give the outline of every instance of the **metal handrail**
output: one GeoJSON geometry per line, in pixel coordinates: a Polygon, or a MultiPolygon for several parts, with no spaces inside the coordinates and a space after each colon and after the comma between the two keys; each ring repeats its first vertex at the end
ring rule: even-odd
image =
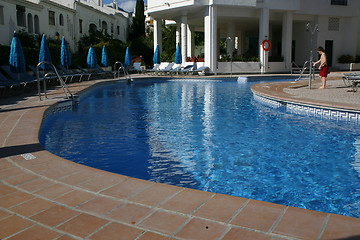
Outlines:
{"type": "Polygon", "coordinates": [[[120,61],[116,61],[114,65],[114,79],[119,78],[120,78],[120,70],[122,70],[124,75],[128,81],[132,81],[132,79],[128,71],[127,70],[120,61]],[[119,63],[120,66],[116,72],[116,67],[119,63]]]}
{"type": "MultiPolygon", "coordinates": [[[[301,68],[295,63],[297,62],[292,61],[292,66],[295,65],[297,69],[297,70],[301,71],[301,68]]],[[[293,67],[291,67],[291,75],[293,75],[293,67]]]]}
{"type": "MultiPolygon", "coordinates": [[[[61,85],[63,90],[66,97],[67,98],[69,98],[68,94],[69,94],[71,99],[73,99],[73,96],[68,87],[58,73],[55,66],[51,63],[46,61],[45,61],[38,63],[38,64],[36,68],[37,79],[38,91],[40,101],[42,100],[41,97],[40,81],[39,72],[39,67],[44,64],[49,64],[60,82],[61,85]],[[67,89],[67,93],[66,91],[67,89]]],[[[45,98],[47,98],[46,91],[46,83],[45,79],[50,75],[55,74],[53,73],[46,73],[43,79],[44,81],[44,94],[45,98]]]]}
{"type": "Polygon", "coordinates": [[[296,80],[300,80],[302,77],[302,76],[307,68],[306,64],[307,66],[308,62],[308,60],[307,62],[306,60],[300,73],[300,74],[299,78],[296,80]]]}

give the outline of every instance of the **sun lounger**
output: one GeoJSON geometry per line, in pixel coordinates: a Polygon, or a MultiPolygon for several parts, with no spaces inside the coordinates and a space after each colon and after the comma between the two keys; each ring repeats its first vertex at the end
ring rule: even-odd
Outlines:
{"type": "Polygon", "coordinates": [[[174,74],[178,74],[179,72],[183,67],[182,68],[181,64],[177,64],[179,65],[174,66],[169,72],[170,75],[174,74]]]}
{"type": "Polygon", "coordinates": [[[174,63],[168,63],[168,65],[167,65],[162,69],[161,70],[159,66],[159,69],[155,72],[158,74],[163,74],[167,73],[171,70],[174,65],[174,63]]]}
{"type": "Polygon", "coordinates": [[[91,76],[93,76],[94,73],[95,72],[88,69],[81,68],[79,65],[76,70],[80,73],[81,73],[88,76],[88,79],[86,80],[90,80],[91,76]]]}
{"type": "Polygon", "coordinates": [[[148,69],[144,71],[147,73],[152,73],[158,70],[160,65],[161,64],[154,64],[154,66],[152,69],[148,69]]]}
{"type": "Polygon", "coordinates": [[[191,70],[189,73],[193,74],[204,75],[209,72],[210,68],[206,66],[203,66],[194,70],[191,70]]]}
{"type": "MultiPolygon", "coordinates": [[[[58,84],[57,77],[55,73],[52,69],[44,71],[45,70],[40,69],[39,73],[39,77],[41,81],[43,80],[47,80],[47,84],[50,85],[56,85],[58,84]]],[[[32,71],[35,78],[37,81],[37,70],[33,65],[29,65],[30,70],[32,71]]]]}
{"type": "Polygon", "coordinates": [[[139,74],[142,70],[141,69],[141,63],[139,62],[134,62],[133,65],[133,70],[138,72],[139,74]]]}
{"type": "Polygon", "coordinates": [[[70,82],[73,82],[74,78],[77,77],[79,82],[83,79],[82,78],[85,74],[77,72],[76,70],[70,69],[65,68],[63,65],[59,65],[57,66],[59,73],[61,70],[61,72],[65,77],[65,83],[70,77],[70,82]]]}
{"type": "Polygon", "coordinates": [[[13,95],[17,95],[23,92],[24,90],[25,85],[24,84],[19,82],[16,80],[10,79],[5,76],[0,72],[0,97],[7,97],[13,95]]]}
{"type": "Polygon", "coordinates": [[[351,87],[353,92],[356,92],[358,89],[359,84],[360,86],[360,73],[346,73],[348,74],[344,74],[343,79],[344,83],[347,87],[351,87]]]}
{"type": "Polygon", "coordinates": [[[32,84],[36,82],[36,78],[32,75],[28,74],[27,72],[19,73],[14,73],[10,71],[10,66],[8,65],[3,65],[1,66],[0,67],[2,72],[10,79],[17,83],[22,84],[25,86],[29,84],[32,84]]]}
{"type": "Polygon", "coordinates": [[[184,69],[179,70],[179,73],[182,74],[187,74],[191,72],[189,71],[192,71],[194,67],[194,65],[188,65],[183,68],[184,69]]]}
{"type": "Polygon", "coordinates": [[[113,72],[111,71],[104,70],[103,68],[98,65],[94,68],[96,72],[96,73],[101,74],[105,74],[103,75],[108,74],[114,75],[113,74],[113,72]]]}

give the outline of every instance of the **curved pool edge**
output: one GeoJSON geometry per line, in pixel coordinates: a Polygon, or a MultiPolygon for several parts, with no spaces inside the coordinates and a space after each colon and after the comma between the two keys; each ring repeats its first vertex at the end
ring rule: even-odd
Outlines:
{"type": "MultiPolygon", "coordinates": [[[[60,100],[39,102],[36,97],[19,103],[15,107],[0,112],[0,137],[2,144],[0,155],[1,194],[0,199],[0,238],[5,239],[12,236],[22,236],[40,234],[44,238],[66,236],[75,239],[82,239],[88,237],[92,239],[101,239],[114,234],[132,236],[132,239],[165,239],[166,237],[176,239],[237,239],[241,236],[250,239],[258,237],[294,239],[301,238],[341,238],[360,235],[360,219],[291,207],[270,203],[156,183],[107,172],[75,163],[54,155],[43,149],[39,142],[38,135],[45,112],[60,100]]],[[[111,81],[104,80],[76,83],[71,85],[71,90],[76,94],[98,84],[111,81]]]]}
{"type": "Polygon", "coordinates": [[[356,124],[360,124],[360,104],[356,105],[351,103],[338,102],[333,99],[320,100],[313,97],[317,92],[311,93],[315,89],[308,89],[306,81],[297,81],[295,82],[271,82],[255,84],[251,88],[255,99],[263,104],[274,108],[285,107],[287,112],[302,115],[327,119],[337,120],[351,122],[356,124]],[[299,93],[299,96],[287,93],[285,89],[298,89],[302,88],[301,92],[304,91],[305,86],[308,92],[307,97],[302,97],[299,93]]]}

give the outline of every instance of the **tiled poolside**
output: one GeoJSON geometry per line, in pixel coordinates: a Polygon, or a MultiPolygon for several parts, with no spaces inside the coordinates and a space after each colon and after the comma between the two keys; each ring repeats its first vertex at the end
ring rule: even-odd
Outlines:
{"type": "MultiPolygon", "coordinates": [[[[38,140],[39,131],[45,110],[62,99],[61,88],[51,92],[49,100],[40,102],[35,95],[20,100],[12,99],[0,99],[0,145],[0,239],[57,239],[61,240],[70,239],[138,239],[142,240],[181,239],[237,239],[329,239],[360,238],[360,219],[291,207],[225,195],[206,192],[151,182],[111,173],[77,164],[54,155],[43,149],[38,140]]],[[[284,98],[291,96],[284,91],[285,82],[280,85],[263,85],[263,93],[284,98]]],[[[97,80],[93,81],[70,84],[71,91],[75,93],[107,80],[97,80]]],[[[336,106],[336,102],[320,99],[322,105],[336,106]]],[[[307,97],[297,97],[294,101],[312,101],[307,97]]],[[[257,87],[257,91],[262,92],[261,87],[257,87]]]]}

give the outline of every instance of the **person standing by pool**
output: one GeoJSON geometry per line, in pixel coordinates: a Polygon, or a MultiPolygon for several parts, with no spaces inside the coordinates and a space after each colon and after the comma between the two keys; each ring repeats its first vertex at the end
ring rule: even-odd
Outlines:
{"type": "Polygon", "coordinates": [[[323,47],[319,46],[317,50],[318,53],[321,54],[320,60],[317,61],[313,63],[313,66],[316,66],[319,62],[320,64],[319,68],[320,72],[319,76],[320,76],[322,83],[322,87],[321,85],[320,89],[324,89],[326,85],[326,78],[328,74],[328,68],[329,68],[327,64],[327,57],[325,53],[325,51],[323,47]]]}

